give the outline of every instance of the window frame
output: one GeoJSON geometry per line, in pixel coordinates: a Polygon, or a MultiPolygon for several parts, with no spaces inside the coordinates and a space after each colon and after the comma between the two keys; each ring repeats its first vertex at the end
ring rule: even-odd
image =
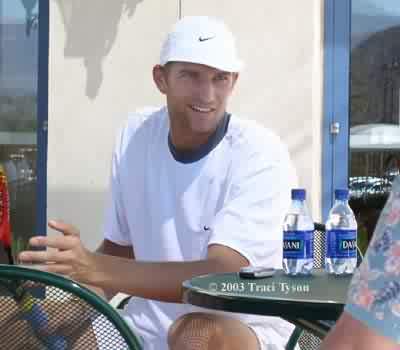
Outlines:
{"type": "Polygon", "coordinates": [[[325,0],[324,19],[325,30],[324,35],[324,92],[322,133],[323,137],[322,174],[322,215],[324,222],[327,218],[328,213],[333,204],[334,198],[334,189],[339,188],[348,188],[349,152],[349,117],[350,95],[350,66],[351,18],[352,0],[325,0]],[[332,123],[339,123],[339,132],[335,135],[331,131],[332,123]]]}
{"type": "Polygon", "coordinates": [[[48,90],[49,68],[49,0],[39,0],[38,49],[38,56],[37,103],[37,175],[36,194],[37,198],[36,215],[36,234],[46,234],[47,228],[47,166],[48,144],[48,90]]]}

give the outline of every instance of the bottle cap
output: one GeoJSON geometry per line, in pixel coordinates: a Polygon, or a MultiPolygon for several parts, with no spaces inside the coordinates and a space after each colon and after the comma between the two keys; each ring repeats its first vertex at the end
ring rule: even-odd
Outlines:
{"type": "Polygon", "coordinates": [[[335,199],[340,200],[348,200],[349,194],[349,190],[347,189],[336,189],[335,192],[335,199]]]}
{"type": "Polygon", "coordinates": [[[292,201],[293,200],[305,200],[306,196],[306,192],[305,189],[292,189],[291,194],[292,201]]]}

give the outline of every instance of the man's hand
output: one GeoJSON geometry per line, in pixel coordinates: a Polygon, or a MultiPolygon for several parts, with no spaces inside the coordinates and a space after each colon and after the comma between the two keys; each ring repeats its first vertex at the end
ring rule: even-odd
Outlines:
{"type": "Polygon", "coordinates": [[[53,248],[43,251],[28,251],[22,252],[19,256],[19,260],[23,263],[30,263],[41,264],[40,269],[49,272],[61,274],[80,282],[85,283],[90,283],[90,277],[96,270],[96,254],[91,252],[84,247],[81,241],[78,229],[71,225],[58,221],[51,220],[48,224],[49,227],[63,234],[49,237],[41,236],[32,237],[29,242],[32,247],[40,247],[53,248]]]}

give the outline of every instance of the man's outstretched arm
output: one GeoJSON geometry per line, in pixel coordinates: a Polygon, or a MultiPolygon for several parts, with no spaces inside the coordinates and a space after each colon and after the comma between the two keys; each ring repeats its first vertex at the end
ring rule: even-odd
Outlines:
{"type": "Polygon", "coordinates": [[[241,255],[230,248],[220,245],[211,245],[208,250],[208,257],[204,260],[185,262],[149,262],[131,261],[124,259],[101,255],[97,255],[95,258],[98,270],[90,274],[89,278],[92,283],[101,287],[145,298],[178,303],[182,301],[182,282],[195,276],[211,273],[239,271],[240,267],[248,265],[248,261],[241,255]]]}
{"type": "Polygon", "coordinates": [[[248,265],[248,260],[231,248],[216,244],[209,246],[207,259],[203,260],[186,262],[142,262],[114,256],[91,252],[83,246],[77,229],[70,225],[58,222],[50,222],[48,226],[63,233],[63,235],[44,237],[45,236],[35,237],[30,240],[30,244],[35,247],[42,246],[56,249],[41,251],[29,251],[21,253],[20,257],[21,261],[39,263],[43,264],[43,270],[65,275],[79,282],[97,287],[108,292],[120,292],[145,298],[169,302],[182,302],[181,290],[182,282],[195,276],[209,273],[238,271],[240,267],[248,265]]]}

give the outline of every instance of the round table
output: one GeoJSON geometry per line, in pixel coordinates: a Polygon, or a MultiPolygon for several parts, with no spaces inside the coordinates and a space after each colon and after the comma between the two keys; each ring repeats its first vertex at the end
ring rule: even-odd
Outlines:
{"type": "Polygon", "coordinates": [[[303,327],[319,335],[324,334],[331,328],[332,321],[336,321],[342,312],[346,299],[347,291],[352,275],[337,276],[328,274],[321,270],[316,270],[309,276],[287,276],[282,270],[278,270],[273,277],[258,279],[246,279],[240,278],[238,273],[210,274],[193,278],[183,283],[183,302],[206,308],[233,312],[273,316],[278,316],[303,327]],[[331,322],[323,321],[319,320],[331,320],[331,322]]]}

